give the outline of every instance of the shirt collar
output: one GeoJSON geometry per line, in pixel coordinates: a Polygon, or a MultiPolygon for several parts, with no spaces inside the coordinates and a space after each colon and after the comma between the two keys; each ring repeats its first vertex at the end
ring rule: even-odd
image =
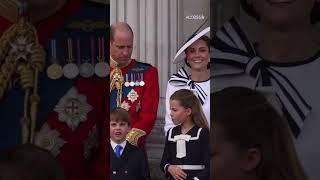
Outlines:
{"type": "Polygon", "coordinates": [[[126,140],[119,144],[114,142],[114,141],[110,139],[110,143],[112,147],[113,151],[117,145],[121,145],[123,148],[124,149],[127,143],[127,141],[126,140]]]}

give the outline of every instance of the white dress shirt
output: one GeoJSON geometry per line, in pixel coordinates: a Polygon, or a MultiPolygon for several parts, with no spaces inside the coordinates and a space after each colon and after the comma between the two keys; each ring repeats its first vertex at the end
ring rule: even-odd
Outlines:
{"type": "Polygon", "coordinates": [[[127,143],[127,141],[126,140],[119,144],[114,142],[114,141],[110,139],[110,143],[114,152],[115,152],[115,149],[117,145],[123,146],[122,147],[122,148],[120,152],[120,154],[121,156],[123,152],[127,143]]]}

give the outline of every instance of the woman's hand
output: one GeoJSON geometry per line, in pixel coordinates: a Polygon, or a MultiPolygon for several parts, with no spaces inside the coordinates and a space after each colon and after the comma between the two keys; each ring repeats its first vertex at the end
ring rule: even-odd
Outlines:
{"type": "Polygon", "coordinates": [[[172,176],[175,180],[185,180],[187,177],[187,175],[182,169],[175,165],[169,165],[168,170],[168,171],[172,176]]]}

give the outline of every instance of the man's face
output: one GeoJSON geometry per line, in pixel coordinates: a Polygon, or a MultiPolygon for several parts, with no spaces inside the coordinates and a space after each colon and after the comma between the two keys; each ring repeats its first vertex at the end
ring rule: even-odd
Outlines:
{"type": "Polygon", "coordinates": [[[127,122],[121,121],[116,121],[110,120],[110,139],[119,144],[125,141],[126,140],[126,136],[130,130],[130,127],[127,122]]]}
{"type": "Polygon", "coordinates": [[[129,64],[131,60],[131,56],[133,47],[133,36],[131,32],[129,31],[123,31],[117,30],[114,34],[113,41],[110,42],[110,54],[113,59],[117,62],[120,67],[124,67],[128,65],[129,64]]]}

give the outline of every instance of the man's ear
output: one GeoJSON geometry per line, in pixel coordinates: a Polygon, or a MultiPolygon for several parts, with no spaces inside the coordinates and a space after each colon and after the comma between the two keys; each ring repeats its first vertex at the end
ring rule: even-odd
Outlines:
{"type": "Polygon", "coordinates": [[[262,155],[261,151],[257,148],[250,148],[244,153],[246,154],[245,157],[245,161],[243,165],[244,171],[251,171],[257,168],[260,164],[262,160],[262,155]]]}

